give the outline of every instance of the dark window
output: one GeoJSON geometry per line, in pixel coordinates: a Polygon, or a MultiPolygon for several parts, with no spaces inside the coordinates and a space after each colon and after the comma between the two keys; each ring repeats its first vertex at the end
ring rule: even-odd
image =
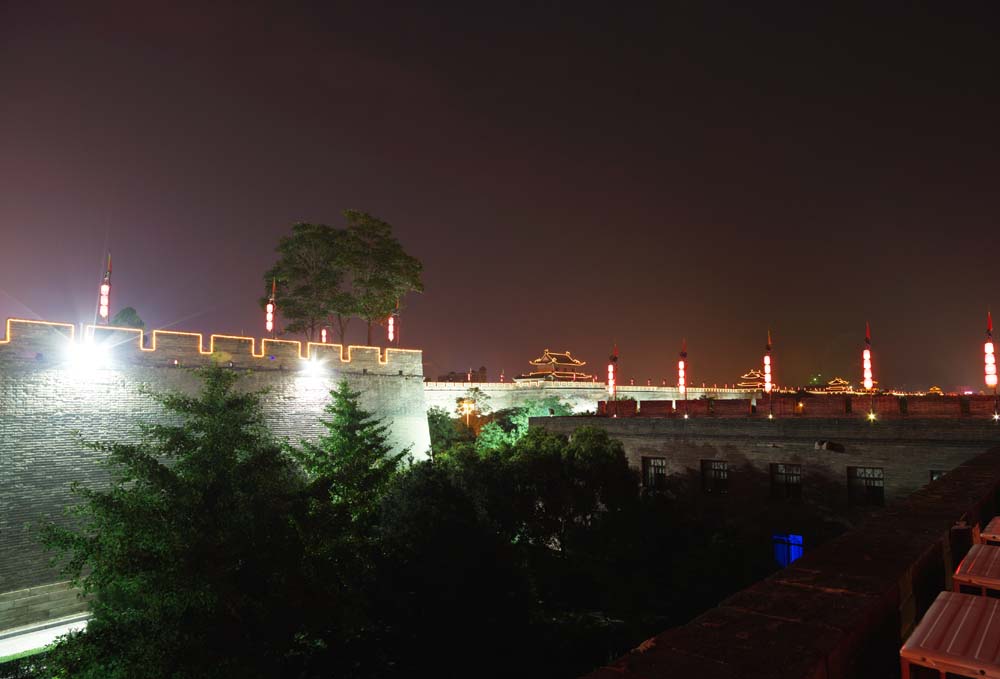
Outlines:
{"type": "Polygon", "coordinates": [[[930,470],[929,473],[930,481],[932,482],[937,480],[943,477],[947,472],[940,470],[930,470]]]}
{"type": "Polygon", "coordinates": [[[775,561],[782,567],[786,567],[803,555],[803,539],[802,535],[794,534],[776,534],[772,536],[772,542],[775,561]]]}
{"type": "Polygon", "coordinates": [[[884,468],[864,467],[847,467],[849,501],[852,505],[867,506],[884,506],[884,468]]]}
{"type": "Polygon", "coordinates": [[[642,471],[643,487],[651,489],[660,489],[665,487],[667,475],[667,467],[665,458],[657,457],[642,457],[642,471]]]}
{"type": "Polygon", "coordinates": [[[771,494],[774,499],[791,499],[796,500],[801,499],[802,484],[801,477],[801,465],[796,464],[774,463],[770,465],[771,487],[771,494]]]}
{"type": "Polygon", "coordinates": [[[701,460],[701,466],[703,491],[707,493],[720,494],[724,494],[728,492],[728,462],[720,460],[701,460]]]}

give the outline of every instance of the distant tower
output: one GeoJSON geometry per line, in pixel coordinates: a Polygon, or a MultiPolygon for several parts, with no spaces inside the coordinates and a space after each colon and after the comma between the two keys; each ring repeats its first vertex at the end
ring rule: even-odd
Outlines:
{"type": "Polygon", "coordinates": [[[617,367],[619,356],[616,342],[613,348],[613,352],[609,359],[607,374],[607,387],[609,395],[612,399],[616,399],[617,387],[617,367]]]}
{"type": "Polygon", "coordinates": [[[109,321],[111,278],[111,254],[109,249],[107,256],[105,271],[99,290],[98,321],[102,324],[107,325],[109,321]]]}
{"type": "Polygon", "coordinates": [[[275,299],[276,293],[276,279],[272,278],[272,291],[266,306],[266,317],[265,327],[267,332],[273,334],[274,326],[275,299]]]}

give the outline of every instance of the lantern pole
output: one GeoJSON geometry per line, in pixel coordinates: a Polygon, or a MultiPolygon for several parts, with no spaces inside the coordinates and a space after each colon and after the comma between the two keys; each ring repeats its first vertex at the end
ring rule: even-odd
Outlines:
{"type": "Polygon", "coordinates": [[[271,338],[274,339],[274,318],[276,290],[276,278],[272,278],[272,289],[271,294],[266,305],[265,324],[266,331],[271,334],[271,338]]]}
{"type": "Polygon", "coordinates": [[[99,288],[98,313],[98,322],[104,325],[109,325],[111,277],[111,254],[109,249],[107,255],[105,271],[102,281],[99,288]]]}
{"type": "Polygon", "coordinates": [[[874,384],[871,357],[871,337],[870,324],[866,321],[865,345],[862,353],[863,377],[863,386],[869,392],[870,398],[870,404],[869,419],[874,421],[876,414],[874,408],[874,384]]]}
{"type": "Polygon", "coordinates": [[[1000,421],[1000,402],[998,402],[998,393],[997,389],[998,381],[992,333],[992,320],[990,312],[988,310],[987,323],[986,340],[984,345],[985,377],[985,383],[987,387],[992,387],[994,396],[994,421],[1000,421]]]}
{"type": "Polygon", "coordinates": [[[769,406],[768,418],[773,420],[773,390],[771,356],[772,343],[770,330],[768,330],[767,339],[763,361],[764,371],[764,391],[768,394],[769,406]]]}
{"type": "Polygon", "coordinates": [[[688,419],[688,405],[686,395],[687,359],[686,342],[686,338],[682,340],[682,348],[679,355],[678,366],[678,386],[679,394],[682,398],[683,402],[683,413],[684,419],[688,419]]]}
{"type": "Polygon", "coordinates": [[[610,400],[617,400],[617,365],[619,358],[617,345],[615,342],[613,349],[613,353],[609,357],[609,361],[607,371],[607,384],[610,400]]]}

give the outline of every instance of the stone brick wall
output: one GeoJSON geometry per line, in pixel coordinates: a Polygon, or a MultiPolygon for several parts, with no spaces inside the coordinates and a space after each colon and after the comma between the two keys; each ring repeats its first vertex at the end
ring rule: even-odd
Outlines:
{"type": "MultiPolygon", "coordinates": [[[[455,411],[456,400],[473,387],[480,389],[490,397],[490,404],[494,411],[523,405],[526,401],[554,397],[571,405],[575,413],[596,412],[600,401],[607,399],[608,393],[604,384],[600,382],[498,382],[494,383],[426,382],[425,389],[428,408],[437,406],[450,411],[455,411]]],[[[618,386],[619,399],[631,399],[638,402],[669,401],[679,398],[679,392],[675,386],[618,386]]],[[[698,399],[706,395],[718,400],[750,398],[754,392],[747,390],[705,387],[688,388],[688,398],[698,399]]]]}
{"type": "MultiPolygon", "coordinates": [[[[761,474],[768,475],[771,463],[801,464],[803,474],[822,477],[839,485],[845,503],[847,468],[851,466],[884,468],[886,503],[906,496],[928,483],[931,471],[949,471],[985,449],[1000,444],[1000,427],[990,419],[888,419],[870,423],[863,419],[777,418],[712,418],[699,411],[689,419],[671,418],[533,417],[530,424],[569,435],[580,426],[598,426],[622,442],[631,465],[640,470],[642,457],[666,457],[667,474],[700,474],[701,459],[728,460],[732,469],[731,483],[739,483],[739,468],[747,465],[761,474]],[[842,446],[843,452],[825,449],[818,443],[829,441],[842,446]]],[[[808,481],[804,481],[803,494],[809,495],[808,481]]],[[[703,409],[705,401],[688,403],[703,409]]]]}
{"type": "Polygon", "coordinates": [[[792,565],[738,593],[688,623],[655,636],[613,663],[590,674],[588,679],[645,679],[651,677],[694,677],[728,679],[880,679],[899,676],[899,649],[940,590],[951,588],[950,576],[970,546],[970,531],[955,524],[984,525],[997,513],[1000,494],[1000,447],[967,460],[944,477],[870,518],[861,526],[804,555],[792,565]]]}
{"type": "MultiPolygon", "coordinates": [[[[97,328],[93,333],[94,355],[83,353],[73,325],[8,321],[6,338],[0,348],[0,593],[47,584],[61,579],[47,564],[47,557],[36,541],[35,525],[46,518],[59,519],[63,508],[73,501],[68,484],[102,485],[107,479],[98,454],[81,447],[79,440],[135,440],[143,423],[164,420],[161,410],[142,390],[196,392],[201,381],[188,369],[216,362],[242,372],[241,390],[268,390],[263,400],[266,416],[275,435],[293,440],[315,437],[321,431],[320,416],[329,399],[329,390],[342,378],[361,394],[362,406],[388,422],[395,449],[409,447],[416,458],[430,450],[420,351],[349,347],[341,353],[341,346],[264,340],[260,345],[251,338],[210,337],[206,346],[198,334],[155,331],[142,348],[138,331],[97,328]],[[318,363],[307,363],[305,357],[315,357],[318,363]]],[[[5,626],[0,610],[0,629],[5,626]]]]}

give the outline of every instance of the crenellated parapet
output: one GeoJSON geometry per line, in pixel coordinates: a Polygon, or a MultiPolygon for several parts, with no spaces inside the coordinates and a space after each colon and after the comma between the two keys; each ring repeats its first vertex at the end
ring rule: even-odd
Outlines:
{"type": "Polygon", "coordinates": [[[0,342],[0,363],[11,361],[33,361],[42,365],[85,364],[95,368],[107,363],[170,367],[196,367],[214,364],[258,370],[297,370],[320,367],[347,373],[423,377],[422,352],[418,350],[296,341],[213,334],[206,337],[202,333],[162,330],[145,333],[139,329],[89,325],[79,328],[73,324],[7,318],[5,337],[0,342]]]}

